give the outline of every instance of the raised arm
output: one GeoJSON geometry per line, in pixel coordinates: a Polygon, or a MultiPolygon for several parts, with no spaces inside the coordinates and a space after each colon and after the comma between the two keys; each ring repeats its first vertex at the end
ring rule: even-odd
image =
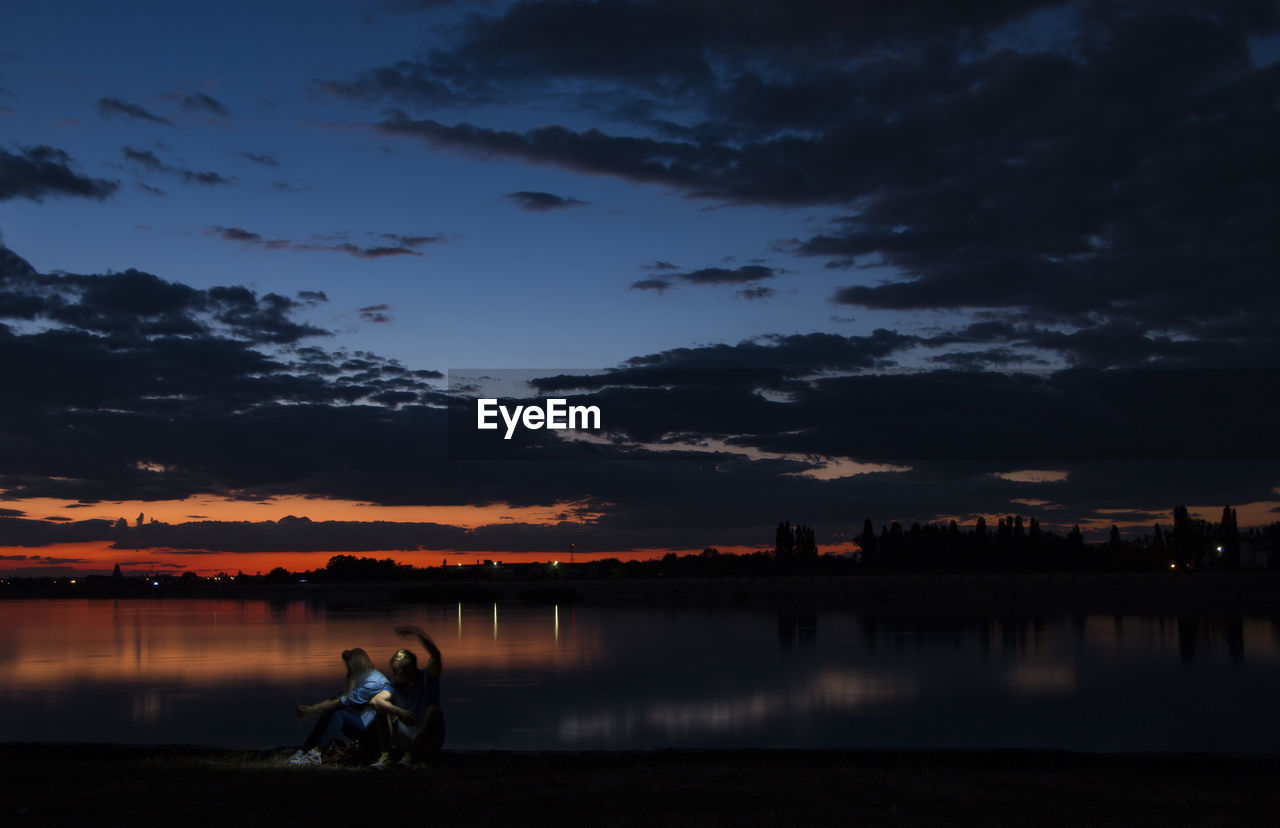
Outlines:
{"type": "Polygon", "coordinates": [[[417,637],[429,655],[429,660],[426,668],[432,676],[439,677],[442,670],[442,660],[440,650],[421,628],[410,625],[403,625],[396,628],[396,632],[401,635],[411,635],[417,637]]]}

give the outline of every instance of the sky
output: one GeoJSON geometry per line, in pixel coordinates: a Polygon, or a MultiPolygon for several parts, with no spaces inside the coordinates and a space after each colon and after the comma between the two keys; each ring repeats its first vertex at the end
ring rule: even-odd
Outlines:
{"type": "Polygon", "coordinates": [[[1140,537],[1181,503],[1211,521],[1230,503],[1244,527],[1274,523],[1280,503],[1275,426],[1280,202],[1280,6],[1274,2],[606,2],[469,2],[411,0],[196,4],[51,2],[6,8],[0,68],[0,573],[291,569],[317,568],[338,552],[415,562],[657,556],[667,551],[768,549],[780,519],[814,526],[821,550],[849,551],[862,526],[1024,514],[1048,528],[1140,537]],[[479,445],[464,376],[533,380],[501,391],[515,405],[561,395],[601,409],[600,431],[529,434],[479,445]]]}

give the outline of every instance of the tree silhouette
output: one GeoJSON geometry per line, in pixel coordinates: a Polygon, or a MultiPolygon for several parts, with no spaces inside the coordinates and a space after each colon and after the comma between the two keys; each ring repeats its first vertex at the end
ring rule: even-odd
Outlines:
{"type": "Polygon", "coordinates": [[[880,565],[879,554],[879,546],[874,527],[870,518],[865,518],[862,532],[858,539],[862,555],[862,564],[870,569],[875,569],[880,565]]]}
{"type": "Polygon", "coordinates": [[[1192,523],[1189,513],[1185,505],[1179,505],[1174,508],[1173,515],[1173,548],[1174,560],[1179,568],[1184,568],[1196,559],[1197,546],[1192,523]]]}
{"type": "Polygon", "coordinates": [[[1241,544],[1236,510],[1229,505],[1224,507],[1220,528],[1220,538],[1223,549],[1223,564],[1226,569],[1238,569],[1240,565],[1240,552],[1241,544]]]}
{"type": "Polygon", "coordinates": [[[789,521],[782,521],[778,525],[775,535],[775,557],[779,564],[786,565],[793,561],[795,549],[795,538],[789,521]]]}

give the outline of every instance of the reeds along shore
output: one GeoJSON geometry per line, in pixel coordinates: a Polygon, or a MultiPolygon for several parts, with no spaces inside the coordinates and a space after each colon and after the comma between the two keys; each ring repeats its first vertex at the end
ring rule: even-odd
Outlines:
{"type": "Polygon", "coordinates": [[[284,764],[285,750],[263,752],[81,745],[10,745],[0,745],[0,800],[6,825],[227,825],[330,824],[358,820],[427,819],[441,825],[771,826],[1016,824],[1021,825],[1274,825],[1280,817],[1280,787],[1274,784],[1280,762],[1277,757],[1083,755],[1058,752],[677,752],[581,754],[533,753],[444,753],[426,770],[381,772],[351,767],[290,768],[284,764]]]}

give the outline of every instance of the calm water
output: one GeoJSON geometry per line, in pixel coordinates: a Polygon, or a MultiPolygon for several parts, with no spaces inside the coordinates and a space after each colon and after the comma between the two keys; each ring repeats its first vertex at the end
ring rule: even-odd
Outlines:
{"type": "Polygon", "coordinates": [[[936,748],[1061,748],[1091,751],[1195,751],[1273,753],[1280,751],[1280,628],[1269,618],[1065,616],[1034,622],[879,622],[848,611],[806,615],[727,609],[450,606],[340,612],[299,603],[216,601],[0,601],[0,651],[6,668],[0,678],[0,741],[84,741],[273,747],[298,743],[306,733],[292,713],[293,700],[314,701],[333,694],[342,682],[341,649],[362,645],[381,666],[402,642],[391,630],[397,623],[418,623],[431,633],[443,651],[443,695],[451,749],[633,749],[665,747],[936,748]]]}

